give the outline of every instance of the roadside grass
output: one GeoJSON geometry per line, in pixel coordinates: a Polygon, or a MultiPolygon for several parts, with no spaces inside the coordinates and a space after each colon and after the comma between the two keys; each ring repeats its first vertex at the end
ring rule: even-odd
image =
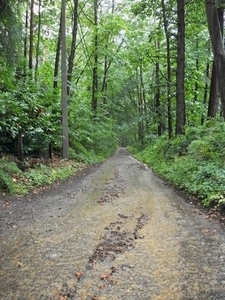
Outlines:
{"type": "Polygon", "coordinates": [[[117,147],[113,144],[109,147],[99,146],[99,151],[94,151],[93,149],[89,151],[77,142],[76,147],[77,151],[70,148],[69,150],[70,156],[70,160],[64,160],[60,157],[55,155],[53,159],[36,158],[29,156],[26,157],[23,162],[19,161],[15,156],[9,155],[2,156],[0,159],[0,195],[25,195],[30,193],[31,191],[36,192],[59,181],[70,177],[76,174],[80,170],[84,169],[85,167],[99,163],[108,158],[117,147]]]}
{"type": "Polygon", "coordinates": [[[173,185],[184,191],[188,194],[198,198],[205,207],[216,207],[221,209],[225,209],[225,157],[224,153],[225,147],[225,122],[220,122],[215,124],[210,121],[203,126],[196,128],[187,128],[185,135],[175,137],[169,141],[167,136],[162,136],[156,139],[148,145],[142,150],[138,147],[129,147],[129,151],[139,160],[145,163],[153,169],[153,171],[165,179],[173,185]]]}
{"type": "Polygon", "coordinates": [[[0,159],[0,190],[3,195],[8,194],[25,195],[32,191],[37,191],[58,181],[63,180],[75,174],[80,170],[85,168],[86,164],[72,160],[63,160],[57,156],[52,160],[46,159],[42,159],[26,158],[22,163],[14,157],[10,156],[5,156],[0,159]]]}

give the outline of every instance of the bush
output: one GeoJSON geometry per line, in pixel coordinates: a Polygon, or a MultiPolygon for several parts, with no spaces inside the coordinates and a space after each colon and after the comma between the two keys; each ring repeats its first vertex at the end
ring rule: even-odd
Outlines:
{"type": "Polygon", "coordinates": [[[14,183],[17,179],[17,177],[21,175],[22,172],[21,171],[17,166],[18,165],[14,162],[11,162],[9,159],[3,158],[1,159],[0,160],[0,190],[6,193],[13,194],[15,191],[15,187],[14,183]]]}
{"type": "Polygon", "coordinates": [[[197,196],[205,206],[214,205],[225,205],[225,173],[224,164],[225,158],[224,154],[225,144],[225,126],[224,122],[220,123],[211,123],[211,122],[197,128],[188,128],[186,131],[186,135],[178,136],[169,141],[165,136],[159,137],[154,144],[148,145],[146,148],[135,155],[138,159],[146,163],[158,174],[164,177],[167,181],[193,195],[197,196]]]}

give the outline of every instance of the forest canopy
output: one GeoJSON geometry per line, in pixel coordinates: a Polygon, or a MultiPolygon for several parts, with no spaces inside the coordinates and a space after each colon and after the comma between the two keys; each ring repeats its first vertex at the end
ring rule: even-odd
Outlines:
{"type": "MultiPolygon", "coordinates": [[[[224,130],[225,104],[225,94],[224,9],[224,1],[207,0],[203,1],[186,0],[141,0],[137,1],[125,0],[66,0],[58,1],[46,0],[12,1],[0,0],[0,65],[1,69],[0,92],[0,155],[14,155],[23,161],[26,156],[52,158],[54,154],[82,161],[91,161],[94,156],[100,160],[108,156],[119,146],[132,146],[142,150],[158,141],[165,140],[168,147],[176,140],[181,140],[187,145],[180,145],[179,155],[201,152],[218,153],[220,169],[223,159],[219,153],[224,150],[222,145],[224,140],[220,135],[221,145],[215,150],[211,145],[212,141],[200,142],[199,138],[203,139],[203,128],[210,128],[211,132],[218,132],[212,128],[224,130]],[[189,132],[195,132],[191,138],[189,132]]],[[[225,191],[221,191],[218,196],[223,198],[225,191]]]]}

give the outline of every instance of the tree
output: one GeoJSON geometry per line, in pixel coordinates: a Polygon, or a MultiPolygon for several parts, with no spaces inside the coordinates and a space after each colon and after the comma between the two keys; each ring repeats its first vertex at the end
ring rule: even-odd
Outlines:
{"type": "Polygon", "coordinates": [[[209,99],[208,104],[208,108],[207,117],[210,118],[215,118],[218,111],[219,102],[218,91],[218,77],[216,65],[214,59],[212,66],[211,76],[210,89],[209,99]]]}
{"type": "Polygon", "coordinates": [[[66,4],[65,0],[62,0],[61,5],[61,16],[62,20],[61,35],[61,69],[62,85],[61,89],[62,109],[62,137],[63,155],[62,155],[64,159],[69,159],[69,148],[68,127],[68,109],[67,104],[68,106],[67,99],[67,68],[66,47],[66,4]]]}
{"type": "Polygon", "coordinates": [[[72,39],[70,53],[68,61],[68,73],[67,78],[68,82],[67,93],[69,96],[70,92],[70,88],[72,77],[73,68],[75,56],[76,45],[78,20],[78,0],[74,0],[73,15],[73,20],[72,35],[72,39]]]}
{"type": "Polygon", "coordinates": [[[218,87],[219,89],[222,108],[223,117],[225,118],[225,83],[224,85],[225,79],[225,52],[223,44],[223,33],[222,35],[223,30],[221,24],[219,15],[220,14],[222,9],[222,13],[223,15],[223,10],[224,0],[218,1],[218,3],[214,3],[216,2],[212,0],[205,0],[205,6],[209,32],[211,41],[214,58],[216,71],[217,73],[218,87]]]}
{"type": "Polygon", "coordinates": [[[184,9],[185,5],[185,1],[183,0],[177,0],[177,23],[178,27],[177,36],[177,64],[176,87],[176,134],[183,134],[186,120],[185,103],[185,92],[184,88],[185,70],[185,11],[184,9]]]}
{"type": "Polygon", "coordinates": [[[33,41],[34,31],[33,33],[34,27],[34,0],[31,0],[30,3],[30,24],[29,31],[30,29],[29,38],[29,61],[28,65],[30,72],[31,77],[32,77],[33,61],[33,41]]]}
{"type": "MultiPolygon", "coordinates": [[[[20,56],[22,33],[22,22],[20,17],[21,11],[21,4],[16,1],[2,0],[0,2],[0,59],[1,59],[0,63],[6,62],[8,67],[11,67],[16,65],[20,56]]],[[[24,1],[20,1],[23,3],[24,1]]]]}
{"type": "Polygon", "coordinates": [[[39,62],[39,50],[40,46],[41,30],[41,0],[39,0],[38,3],[38,28],[37,37],[36,54],[35,71],[35,79],[37,82],[37,74],[39,62]]]}
{"type": "Polygon", "coordinates": [[[97,97],[98,89],[98,0],[94,0],[94,58],[92,72],[92,104],[91,104],[94,114],[96,114],[98,102],[98,95],[97,97]]]}
{"type": "Polygon", "coordinates": [[[161,5],[162,5],[163,17],[163,21],[164,29],[166,40],[166,50],[167,56],[166,54],[167,60],[167,103],[168,123],[168,132],[169,140],[172,136],[172,131],[173,133],[172,125],[171,106],[171,83],[172,79],[171,62],[171,52],[170,37],[168,29],[168,21],[166,15],[165,1],[163,0],[162,0],[161,5]]]}

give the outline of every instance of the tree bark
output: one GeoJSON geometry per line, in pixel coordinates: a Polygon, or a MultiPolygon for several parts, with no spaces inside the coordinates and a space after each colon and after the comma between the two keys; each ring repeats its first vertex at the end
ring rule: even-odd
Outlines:
{"type": "Polygon", "coordinates": [[[68,82],[67,93],[69,96],[70,92],[70,88],[71,84],[72,76],[73,69],[75,56],[76,46],[77,31],[78,21],[78,0],[74,0],[73,20],[73,24],[72,39],[71,48],[69,57],[68,62],[68,73],[67,78],[68,82]]]}
{"type": "Polygon", "coordinates": [[[97,110],[97,104],[98,100],[97,96],[98,88],[98,5],[97,1],[99,0],[94,0],[94,31],[95,29],[94,38],[94,59],[92,71],[92,108],[94,115],[96,114],[97,110]]]}
{"type": "Polygon", "coordinates": [[[156,62],[155,68],[156,76],[156,83],[157,87],[156,88],[157,90],[155,96],[155,103],[157,116],[158,116],[157,120],[158,126],[157,124],[158,132],[158,136],[161,136],[162,134],[162,123],[161,125],[162,118],[162,114],[161,109],[162,111],[160,100],[160,88],[159,83],[160,85],[159,67],[159,62],[156,62]]]}
{"type": "Polygon", "coordinates": [[[166,40],[167,58],[167,105],[168,123],[168,136],[170,140],[172,137],[173,132],[172,123],[171,102],[171,76],[172,78],[171,71],[171,61],[170,56],[171,58],[170,47],[170,41],[168,29],[168,23],[166,15],[165,2],[166,1],[162,0],[163,17],[164,33],[165,31],[166,40]]]}
{"type": "Polygon", "coordinates": [[[25,18],[25,29],[24,44],[24,76],[26,75],[27,59],[27,47],[28,31],[28,15],[29,13],[27,8],[25,18]]]}
{"type": "Polygon", "coordinates": [[[68,122],[67,91],[67,69],[66,48],[66,19],[65,15],[66,11],[66,0],[62,0],[62,6],[61,10],[62,10],[61,14],[62,20],[61,41],[61,66],[62,86],[61,90],[62,108],[62,141],[63,151],[62,155],[64,159],[69,159],[69,151],[68,130],[68,122]]]}
{"type": "MultiPolygon", "coordinates": [[[[197,102],[198,100],[198,93],[199,87],[198,80],[195,80],[195,84],[194,97],[194,101],[197,102]]],[[[199,50],[199,43],[197,40],[196,45],[196,51],[197,55],[196,60],[196,70],[198,73],[199,69],[199,56],[198,58],[199,50]]]]}
{"type": "Polygon", "coordinates": [[[141,144],[142,146],[144,143],[144,132],[143,115],[143,96],[141,90],[141,70],[139,66],[136,71],[137,82],[137,86],[138,110],[138,140],[141,144]]]}
{"type": "MultiPolygon", "coordinates": [[[[204,96],[203,103],[205,107],[207,105],[208,97],[208,81],[206,80],[204,88],[204,96]]],[[[209,61],[207,61],[205,75],[208,80],[209,76],[210,65],[209,61]]],[[[203,125],[205,121],[205,117],[206,117],[204,112],[202,112],[201,123],[201,125],[203,125]]]]}
{"type": "Polygon", "coordinates": [[[205,4],[208,26],[211,41],[214,58],[215,62],[215,66],[217,74],[218,85],[220,96],[222,106],[222,110],[223,118],[225,118],[225,64],[225,52],[223,42],[223,38],[222,31],[219,14],[221,11],[217,8],[217,5],[223,2],[224,1],[218,1],[220,2],[216,5],[214,1],[212,0],[205,0],[205,4]]]}
{"type": "MultiPolygon", "coordinates": [[[[103,104],[106,104],[106,95],[108,83],[107,81],[108,73],[109,70],[113,61],[113,59],[109,59],[109,58],[108,54],[106,54],[105,53],[104,60],[103,76],[101,92],[102,94],[102,100],[103,104]]],[[[116,50],[115,53],[118,53],[124,42],[124,40],[122,40],[120,44],[116,50]]],[[[107,53],[108,50],[108,38],[107,41],[105,45],[105,52],[107,53]]]]}
{"type": "Polygon", "coordinates": [[[177,64],[176,87],[176,135],[180,134],[184,134],[184,129],[186,120],[185,103],[185,92],[184,88],[185,70],[185,12],[184,8],[185,2],[184,0],[177,0],[178,22],[177,46],[177,64]]]}
{"type": "Polygon", "coordinates": [[[31,0],[30,7],[30,32],[29,43],[30,41],[29,48],[29,62],[28,66],[31,74],[30,74],[32,78],[33,61],[33,38],[34,32],[33,34],[34,24],[34,0],[31,0]]]}
{"type": "Polygon", "coordinates": [[[18,157],[20,161],[23,161],[24,159],[23,144],[23,140],[22,133],[23,132],[19,131],[17,139],[18,153],[18,157]]]}
{"type": "Polygon", "coordinates": [[[58,76],[59,68],[60,52],[61,39],[62,23],[62,13],[61,11],[60,18],[59,31],[58,36],[56,52],[55,61],[54,71],[53,88],[56,89],[58,85],[58,76]]]}
{"type": "Polygon", "coordinates": [[[141,63],[140,68],[140,90],[142,99],[143,107],[143,125],[143,135],[144,137],[144,132],[148,133],[149,129],[149,127],[147,115],[147,102],[146,98],[145,85],[143,71],[143,67],[141,63]]]}
{"type": "Polygon", "coordinates": [[[39,50],[40,42],[41,26],[41,0],[39,0],[38,7],[38,34],[37,38],[36,55],[35,72],[35,81],[37,81],[37,74],[39,62],[39,50]]]}
{"type": "Polygon", "coordinates": [[[215,118],[218,111],[219,102],[218,91],[218,82],[216,66],[215,61],[213,61],[212,72],[210,86],[210,92],[208,106],[208,110],[207,117],[210,118],[215,118]]]}

